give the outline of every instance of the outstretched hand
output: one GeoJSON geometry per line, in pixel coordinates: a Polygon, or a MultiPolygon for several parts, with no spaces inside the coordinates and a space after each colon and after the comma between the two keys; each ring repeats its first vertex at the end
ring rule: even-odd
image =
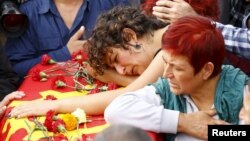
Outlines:
{"type": "Polygon", "coordinates": [[[187,1],[181,0],[172,0],[174,1],[168,0],[158,0],[155,7],[153,7],[153,15],[154,15],[159,19],[167,23],[171,23],[182,17],[190,15],[198,15],[195,11],[191,6],[191,5],[186,2],[187,1]]]}
{"type": "Polygon", "coordinates": [[[29,116],[33,116],[46,115],[46,113],[50,110],[54,110],[55,104],[52,103],[56,101],[48,100],[36,100],[32,101],[29,101],[22,104],[13,108],[9,114],[8,116],[11,118],[13,118],[11,117],[20,118],[29,116]]]}
{"type": "Polygon", "coordinates": [[[178,126],[178,132],[182,132],[189,135],[202,139],[208,139],[208,125],[226,125],[230,123],[225,122],[225,121],[213,118],[214,115],[216,115],[216,113],[215,109],[210,109],[212,110],[193,112],[195,113],[186,114],[180,113],[179,121],[178,126]]]}

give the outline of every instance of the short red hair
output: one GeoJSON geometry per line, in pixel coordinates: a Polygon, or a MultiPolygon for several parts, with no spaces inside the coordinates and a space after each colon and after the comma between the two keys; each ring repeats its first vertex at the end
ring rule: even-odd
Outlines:
{"type": "MultiPolygon", "coordinates": [[[[217,21],[219,20],[219,16],[220,12],[219,13],[219,8],[217,0],[184,0],[189,3],[192,7],[199,15],[207,17],[213,20],[217,21]]],[[[152,14],[152,9],[155,5],[158,0],[145,0],[145,1],[142,5],[142,9],[148,14],[152,14]]]]}
{"type": "Polygon", "coordinates": [[[181,55],[186,56],[189,60],[189,62],[193,67],[196,75],[206,63],[211,62],[214,64],[214,71],[211,76],[212,77],[220,73],[222,64],[224,59],[225,50],[225,46],[223,37],[221,33],[210,20],[204,17],[200,16],[188,16],[179,19],[171,25],[170,25],[168,29],[164,34],[162,40],[162,48],[168,51],[174,55],[181,55]]]}

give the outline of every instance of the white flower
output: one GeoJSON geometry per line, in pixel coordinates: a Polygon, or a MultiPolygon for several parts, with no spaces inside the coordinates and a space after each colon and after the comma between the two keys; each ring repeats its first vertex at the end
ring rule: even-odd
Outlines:
{"type": "Polygon", "coordinates": [[[72,111],[72,115],[74,115],[77,119],[79,124],[82,123],[83,123],[87,122],[86,115],[84,111],[85,110],[83,110],[79,108],[77,108],[73,113],[72,111]]]}

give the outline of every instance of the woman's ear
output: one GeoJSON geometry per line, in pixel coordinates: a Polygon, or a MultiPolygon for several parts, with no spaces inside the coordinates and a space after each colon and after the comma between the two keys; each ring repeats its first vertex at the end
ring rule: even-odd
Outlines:
{"type": "Polygon", "coordinates": [[[214,64],[211,62],[209,62],[205,64],[202,69],[202,76],[204,80],[210,79],[209,78],[212,74],[214,70],[214,64]]]}
{"type": "Polygon", "coordinates": [[[136,34],[132,29],[128,28],[124,28],[122,32],[122,36],[124,40],[125,38],[126,42],[131,42],[129,41],[134,40],[134,42],[137,42],[137,38],[136,34]]]}

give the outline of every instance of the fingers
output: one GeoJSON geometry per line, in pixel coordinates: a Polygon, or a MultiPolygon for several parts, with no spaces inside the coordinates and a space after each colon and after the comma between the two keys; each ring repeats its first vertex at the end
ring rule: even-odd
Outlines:
{"type": "Polygon", "coordinates": [[[166,0],[159,0],[156,2],[156,6],[160,6],[169,7],[173,7],[175,3],[174,1],[166,0]]]}
{"type": "Polygon", "coordinates": [[[211,125],[229,125],[231,124],[223,120],[215,119],[211,125]]]}
{"type": "Polygon", "coordinates": [[[78,40],[83,36],[85,29],[84,25],[83,27],[82,25],[79,30],[72,36],[72,39],[77,40],[78,40]]]}
{"type": "Polygon", "coordinates": [[[11,100],[15,99],[19,99],[25,96],[24,92],[22,91],[16,91],[14,92],[13,92],[9,94],[6,96],[5,97],[2,102],[1,105],[4,106],[8,104],[11,100]]]}
{"type": "Polygon", "coordinates": [[[20,106],[13,108],[11,112],[10,112],[8,116],[11,118],[13,117],[20,118],[28,116],[35,115],[35,110],[31,107],[27,105],[23,106],[20,106]]]}
{"type": "Polygon", "coordinates": [[[168,11],[167,13],[166,10],[163,10],[157,7],[153,8],[156,10],[153,10],[152,14],[158,18],[164,19],[168,19],[169,17],[168,11]],[[164,12],[163,13],[163,11],[164,11],[164,12]]]}
{"type": "Polygon", "coordinates": [[[85,29],[82,25],[81,27],[70,39],[67,44],[67,46],[69,50],[69,51],[71,54],[80,50],[84,50],[84,48],[88,48],[85,46],[89,46],[87,44],[89,43],[85,40],[81,40],[81,39],[83,36],[85,29]]]}
{"type": "Polygon", "coordinates": [[[215,113],[217,113],[215,109],[212,109],[204,111],[206,113],[210,116],[213,116],[217,114],[215,113]]]}

